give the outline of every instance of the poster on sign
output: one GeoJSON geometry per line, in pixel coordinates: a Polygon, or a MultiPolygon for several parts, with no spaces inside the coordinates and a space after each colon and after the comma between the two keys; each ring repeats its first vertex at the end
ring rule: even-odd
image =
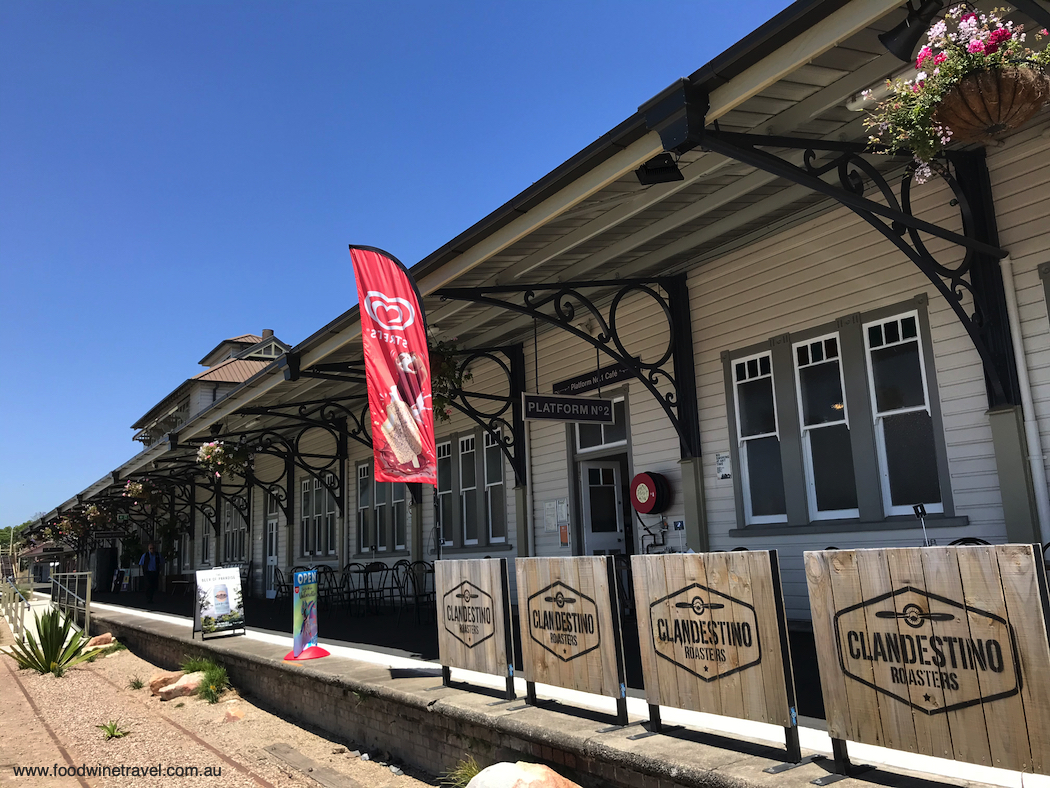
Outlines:
{"type": "Polygon", "coordinates": [[[232,634],[244,634],[245,628],[240,572],[236,567],[196,570],[196,583],[197,589],[195,603],[193,633],[201,632],[202,639],[212,636],[232,634]]]}
{"type": "Polygon", "coordinates": [[[408,482],[436,484],[436,458],[430,363],[424,314],[414,282],[402,264],[389,254],[375,248],[350,246],[358,295],[375,467],[375,479],[379,482],[408,482]]]}
{"type": "Polygon", "coordinates": [[[329,652],[317,645],[318,630],[317,617],[318,585],[318,574],[316,570],[298,571],[293,574],[293,650],[285,656],[285,660],[305,660],[328,656],[329,652]]]}

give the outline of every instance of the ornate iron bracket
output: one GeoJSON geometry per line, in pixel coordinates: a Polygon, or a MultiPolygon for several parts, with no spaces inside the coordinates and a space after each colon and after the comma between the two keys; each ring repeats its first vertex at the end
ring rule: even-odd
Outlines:
{"type": "Polygon", "coordinates": [[[1012,401],[1012,392],[1008,395],[1002,370],[989,346],[987,335],[989,309],[988,294],[974,285],[972,273],[977,255],[997,260],[1006,256],[1006,252],[978,237],[975,231],[975,213],[965,191],[946,165],[936,162],[932,169],[946,184],[953,194],[952,204],[959,207],[963,228],[961,235],[915,216],[912,211],[911,192],[915,171],[913,165],[906,166],[899,187],[899,197],[881,172],[862,155],[866,150],[862,144],[827,142],[794,138],[732,133],[705,129],[699,136],[699,144],[705,148],[828,196],[850,209],[874,228],[911,260],[944,297],[967,332],[982,361],[988,379],[992,404],[1012,401]],[[929,252],[919,233],[927,233],[963,249],[963,260],[956,265],[942,264],[929,252]],[[762,147],[804,150],[804,165],[798,167],[762,147]],[[863,196],[870,184],[874,187],[884,204],[863,196]],[[833,154],[826,163],[817,164],[817,151],[833,154]],[[823,180],[829,172],[837,175],[838,185],[823,180]]]}
{"type": "Polygon", "coordinates": [[[523,486],[526,482],[524,422],[522,411],[522,395],[525,385],[524,351],[521,343],[503,348],[477,348],[461,351],[456,365],[463,371],[476,361],[485,360],[494,363],[506,377],[506,395],[471,391],[463,388],[452,388],[449,393],[449,404],[481,426],[510,462],[514,471],[516,486],[523,486]],[[495,410],[487,409],[476,404],[471,400],[483,400],[494,404],[495,410]],[[506,356],[506,363],[498,354],[506,356]]]}
{"type": "Polygon", "coordinates": [[[602,280],[545,284],[495,286],[471,288],[444,288],[434,293],[445,300],[463,300],[509,310],[535,319],[570,333],[625,367],[650,393],[665,412],[679,436],[683,457],[700,457],[700,440],[692,362],[692,338],[688,320],[688,294],[684,276],[644,279],[602,280]],[[668,343],[655,360],[647,360],[629,351],[617,328],[617,315],[624,298],[640,294],[654,301],[656,315],[662,314],[668,326],[668,343]],[[596,337],[580,328],[578,323],[590,319],[599,327],[596,337]],[[606,316],[598,303],[610,298],[606,316]],[[672,389],[663,393],[659,387],[666,384],[672,389]],[[656,287],[661,288],[666,295],[657,292],[656,287]]]}

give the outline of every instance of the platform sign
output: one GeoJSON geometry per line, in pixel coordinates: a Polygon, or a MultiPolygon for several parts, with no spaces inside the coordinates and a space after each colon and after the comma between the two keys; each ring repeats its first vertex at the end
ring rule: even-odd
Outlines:
{"type": "Polygon", "coordinates": [[[1050,645],[1048,641],[1046,577],[1038,550],[1028,545],[937,547],[806,552],[805,559],[818,659],[829,733],[838,738],[1017,771],[1050,774],[1050,645]]]}
{"type": "Polygon", "coordinates": [[[556,558],[516,558],[517,585],[524,675],[527,680],[622,699],[626,698],[625,676],[618,600],[613,560],[611,556],[556,558]]]}
{"type": "Polygon", "coordinates": [[[589,397],[522,393],[523,414],[524,420],[558,421],[562,422],[611,424],[615,422],[613,400],[589,397]]]}
{"type": "Polygon", "coordinates": [[[442,665],[502,676],[508,679],[508,695],[513,698],[514,654],[510,607],[509,575],[506,559],[442,560],[434,564],[437,603],[439,656],[442,665]]]}
{"type": "Polygon", "coordinates": [[[649,704],[706,712],[794,728],[794,693],[784,609],[776,551],[741,551],[697,554],[636,555],[631,558],[645,692],[649,704]]]}
{"type": "Polygon", "coordinates": [[[196,583],[197,591],[195,600],[193,633],[201,632],[203,639],[212,636],[231,634],[244,634],[245,626],[240,571],[236,567],[196,570],[196,583]]]}

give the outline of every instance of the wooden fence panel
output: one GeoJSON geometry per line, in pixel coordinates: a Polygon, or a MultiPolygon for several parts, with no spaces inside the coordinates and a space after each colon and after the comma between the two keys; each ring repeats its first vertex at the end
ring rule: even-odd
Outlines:
{"type": "Polygon", "coordinates": [[[1030,545],[1005,545],[807,552],[805,557],[815,636],[829,732],[834,737],[1019,771],[1050,774],[1050,649],[1046,620],[1048,605],[1045,574],[1039,552],[1030,545]]]}
{"type": "Polygon", "coordinates": [[[435,562],[435,588],[437,592],[438,638],[441,665],[508,677],[513,676],[513,644],[509,613],[509,582],[506,559],[476,559],[472,560],[443,560],[435,562]]]}
{"type": "Polygon", "coordinates": [[[515,560],[524,676],[527,680],[621,699],[625,697],[625,678],[619,610],[611,556],[562,558],[519,558],[515,560]]]}
{"type": "Polygon", "coordinates": [[[648,703],[742,718],[791,727],[793,696],[779,576],[774,578],[775,553],[741,551],[724,553],[651,555],[632,556],[644,685],[648,703]]]}

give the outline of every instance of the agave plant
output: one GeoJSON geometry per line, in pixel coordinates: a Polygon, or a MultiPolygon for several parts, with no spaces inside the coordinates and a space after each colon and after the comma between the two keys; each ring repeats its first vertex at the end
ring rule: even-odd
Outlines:
{"type": "Polygon", "coordinates": [[[16,660],[20,668],[34,670],[41,674],[52,673],[57,677],[62,676],[65,670],[89,659],[92,654],[83,652],[87,644],[87,639],[83,633],[73,627],[72,618],[69,614],[63,618],[58,610],[52,610],[36,616],[36,629],[40,638],[39,643],[28,628],[26,632],[27,642],[15,643],[7,653],[16,660]]]}

